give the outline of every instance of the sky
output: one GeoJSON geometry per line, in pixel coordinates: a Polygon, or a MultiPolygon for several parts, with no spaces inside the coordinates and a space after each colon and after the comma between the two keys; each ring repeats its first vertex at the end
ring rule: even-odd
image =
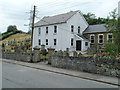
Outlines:
{"type": "Polygon", "coordinates": [[[120,0],[0,0],[0,32],[2,33],[7,31],[7,27],[10,25],[16,25],[18,29],[19,30],[23,30],[21,31],[27,32],[29,29],[29,24],[30,20],[29,20],[31,15],[30,13],[33,8],[34,4],[36,7],[36,15],[35,22],[39,21],[42,17],[47,16],[51,16],[64,13],[71,11],[79,10],[83,13],[85,14],[89,12],[93,13],[94,14],[98,17],[102,17],[107,18],[105,17],[109,16],[109,12],[113,11],[114,9],[118,7],[118,1],[120,1],[120,0]]]}

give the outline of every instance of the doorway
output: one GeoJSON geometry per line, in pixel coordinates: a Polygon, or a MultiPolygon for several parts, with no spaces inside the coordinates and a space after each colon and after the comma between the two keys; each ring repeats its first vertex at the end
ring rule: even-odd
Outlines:
{"type": "Polygon", "coordinates": [[[76,50],[82,51],[81,50],[81,40],[77,40],[79,41],[76,41],[76,50]]]}

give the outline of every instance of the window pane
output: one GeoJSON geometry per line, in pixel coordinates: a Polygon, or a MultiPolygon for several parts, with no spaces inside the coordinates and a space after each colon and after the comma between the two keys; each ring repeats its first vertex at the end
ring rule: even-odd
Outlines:
{"type": "Polygon", "coordinates": [[[54,39],[54,45],[56,45],[56,39],[54,39]]]}
{"type": "Polygon", "coordinates": [[[101,35],[100,34],[99,39],[103,39],[103,35],[101,35]]]}
{"type": "Polygon", "coordinates": [[[90,39],[92,44],[93,43],[94,43],[95,36],[91,36],[90,39]]]}
{"type": "Polygon", "coordinates": [[[71,38],[71,46],[73,46],[73,38],[71,38]]]}
{"type": "Polygon", "coordinates": [[[46,33],[48,33],[48,27],[46,27],[46,33]]]}
{"type": "Polygon", "coordinates": [[[108,40],[112,40],[112,35],[108,35],[108,40]]]}
{"type": "Polygon", "coordinates": [[[74,27],[75,26],[71,25],[71,32],[74,32],[74,27]]]}
{"type": "Polygon", "coordinates": [[[48,39],[46,39],[46,45],[48,45],[48,39]]]}
{"type": "Polygon", "coordinates": [[[57,26],[54,26],[54,33],[57,33],[57,26]]]}
{"type": "Polygon", "coordinates": [[[80,33],[80,26],[78,26],[78,33],[80,33]]]}
{"type": "Polygon", "coordinates": [[[99,43],[103,43],[103,35],[99,35],[99,43]]]}
{"type": "Polygon", "coordinates": [[[88,46],[88,42],[85,42],[85,46],[88,46]]]}
{"type": "Polygon", "coordinates": [[[41,45],[41,40],[39,38],[38,44],[41,45]]]}
{"type": "Polygon", "coordinates": [[[41,28],[38,28],[38,34],[41,34],[41,28]]]}
{"type": "Polygon", "coordinates": [[[94,40],[94,36],[91,36],[91,39],[94,40]]]}

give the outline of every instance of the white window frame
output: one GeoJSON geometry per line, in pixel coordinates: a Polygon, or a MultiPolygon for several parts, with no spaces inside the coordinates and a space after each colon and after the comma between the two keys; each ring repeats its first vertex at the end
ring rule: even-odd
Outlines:
{"type": "Polygon", "coordinates": [[[109,35],[112,35],[112,42],[113,40],[113,34],[112,33],[108,33],[107,36],[107,41],[110,40],[109,37],[109,35]]]}
{"type": "Polygon", "coordinates": [[[91,42],[91,44],[94,44],[95,42],[95,36],[96,35],[92,34],[90,36],[90,42],[92,40],[91,37],[92,36],[94,36],[94,43],[91,42]]]}
{"type": "Polygon", "coordinates": [[[46,27],[46,34],[48,34],[48,27],[46,27]]]}
{"type": "Polygon", "coordinates": [[[38,35],[42,34],[41,33],[41,27],[39,27],[38,30],[38,35]]]}
{"type": "Polygon", "coordinates": [[[46,47],[48,44],[49,46],[49,41],[48,39],[45,40],[48,41],[47,43],[46,41],[46,47]]]}
{"type": "Polygon", "coordinates": [[[103,44],[104,42],[104,34],[98,34],[98,42],[99,44],[103,44]],[[102,35],[103,37],[103,42],[101,43],[99,42],[100,40],[99,36],[102,35]]]}
{"type": "Polygon", "coordinates": [[[58,29],[57,25],[54,25],[54,34],[57,34],[57,29],[58,29]],[[56,28],[55,29],[55,27],[56,27],[56,28]],[[55,31],[56,31],[56,32],[55,33],[55,31]]]}

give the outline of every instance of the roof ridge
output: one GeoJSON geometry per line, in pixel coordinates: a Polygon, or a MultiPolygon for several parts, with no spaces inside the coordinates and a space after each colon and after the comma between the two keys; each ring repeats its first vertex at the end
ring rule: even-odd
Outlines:
{"type": "Polygon", "coordinates": [[[78,12],[80,10],[75,10],[77,11],[71,11],[64,13],[58,14],[51,16],[45,16],[42,18],[49,18],[57,16],[59,16],[71,13],[72,12],[78,12]]]}

